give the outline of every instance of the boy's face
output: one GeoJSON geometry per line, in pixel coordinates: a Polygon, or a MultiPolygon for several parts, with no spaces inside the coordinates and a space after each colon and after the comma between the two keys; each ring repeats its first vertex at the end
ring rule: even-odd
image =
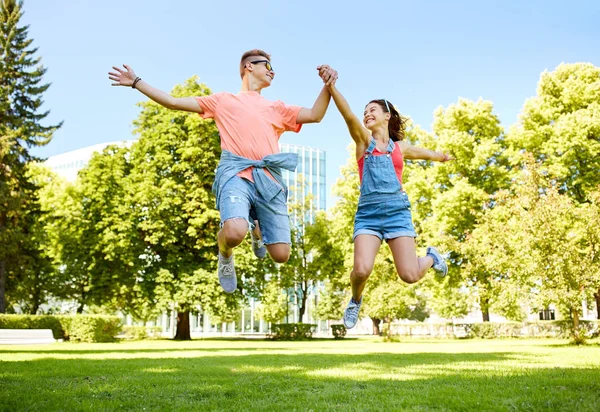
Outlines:
{"type": "Polygon", "coordinates": [[[256,80],[264,86],[262,87],[266,87],[270,85],[274,78],[275,74],[271,65],[270,61],[264,57],[260,56],[255,59],[248,63],[247,62],[247,67],[252,70],[248,74],[253,76],[255,80],[256,80]]]}

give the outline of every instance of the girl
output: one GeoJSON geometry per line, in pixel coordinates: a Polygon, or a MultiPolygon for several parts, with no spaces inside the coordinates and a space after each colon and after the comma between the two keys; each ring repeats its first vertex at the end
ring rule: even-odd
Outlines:
{"type": "Polygon", "coordinates": [[[413,146],[404,140],[406,119],[401,116],[391,103],[384,99],[373,100],[366,105],[362,125],[358,118],[351,110],[347,102],[337,89],[333,80],[328,85],[335,104],[345,120],[351,136],[356,144],[356,155],[361,183],[359,200],[354,227],[354,266],[350,276],[352,291],[352,297],[344,313],[344,325],[348,328],[354,327],[358,320],[359,311],[362,303],[362,292],[373,269],[375,258],[381,244],[385,239],[391,250],[399,278],[408,283],[414,283],[421,279],[431,267],[442,276],[447,274],[447,266],[445,260],[434,247],[428,247],[425,257],[417,257],[414,238],[416,237],[412,221],[409,199],[402,186],[403,159],[419,159],[445,162],[453,159],[445,154],[413,146]]]}

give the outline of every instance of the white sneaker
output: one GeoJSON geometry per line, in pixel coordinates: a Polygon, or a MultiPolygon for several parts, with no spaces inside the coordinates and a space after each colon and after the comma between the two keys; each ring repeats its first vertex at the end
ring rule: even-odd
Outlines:
{"type": "Polygon", "coordinates": [[[439,276],[446,276],[448,272],[448,268],[444,258],[437,250],[435,247],[429,246],[426,251],[426,255],[431,256],[434,262],[433,268],[439,276]]]}
{"type": "Polygon", "coordinates": [[[218,264],[218,274],[219,282],[222,287],[226,293],[234,293],[237,288],[237,279],[234,266],[234,256],[232,255],[228,258],[223,257],[219,251],[218,255],[219,259],[218,264]]]}
{"type": "Polygon", "coordinates": [[[358,321],[359,317],[359,313],[362,303],[363,299],[361,295],[361,298],[359,302],[355,301],[352,297],[346,308],[344,313],[343,322],[346,328],[350,329],[354,327],[358,321]]]}

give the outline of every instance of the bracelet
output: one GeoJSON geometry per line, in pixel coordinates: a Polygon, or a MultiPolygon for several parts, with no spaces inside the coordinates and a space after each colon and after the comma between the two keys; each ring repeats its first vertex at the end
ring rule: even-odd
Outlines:
{"type": "Polygon", "coordinates": [[[136,78],[133,83],[131,87],[135,89],[137,87],[135,87],[137,83],[141,80],[142,80],[141,77],[136,77],[136,78]]]}

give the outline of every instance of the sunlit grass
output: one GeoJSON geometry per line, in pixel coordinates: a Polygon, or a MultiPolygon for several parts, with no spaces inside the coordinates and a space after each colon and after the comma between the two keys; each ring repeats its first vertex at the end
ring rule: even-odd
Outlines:
{"type": "Polygon", "coordinates": [[[281,342],[246,340],[201,340],[189,342],[155,341],[102,344],[75,344],[65,343],[41,346],[0,346],[0,410],[6,410],[208,410],[421,410],[600,410],[600,346],[597,342],[584,347],[569,346],[565,340],[413,340],[397,343],[384,343],[376,338],[337,341],[281,342]]]}

